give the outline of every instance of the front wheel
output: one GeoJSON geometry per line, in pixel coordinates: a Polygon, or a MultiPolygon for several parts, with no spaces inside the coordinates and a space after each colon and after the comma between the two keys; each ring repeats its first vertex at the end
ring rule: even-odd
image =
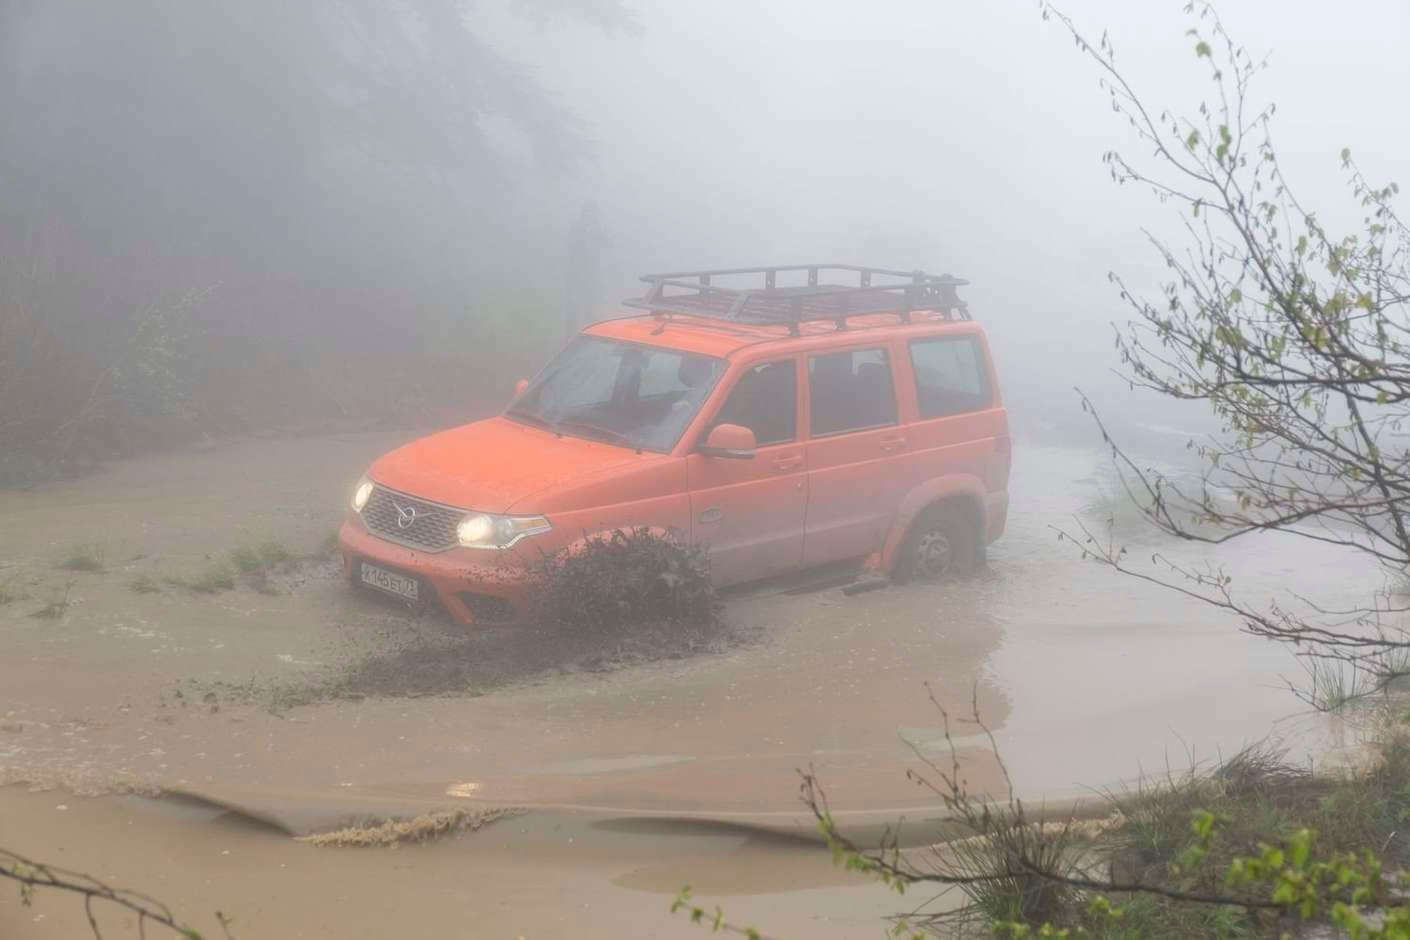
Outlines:
{"type": "Polygon", "coordinates": [[[978,566],[982,557],[977,527],[968,513],[949,507],[937,507],[925,511],[913,524],[897,562],[895,580],[902,582],[913,580],[932,582],[971,575],[978,566]]]}

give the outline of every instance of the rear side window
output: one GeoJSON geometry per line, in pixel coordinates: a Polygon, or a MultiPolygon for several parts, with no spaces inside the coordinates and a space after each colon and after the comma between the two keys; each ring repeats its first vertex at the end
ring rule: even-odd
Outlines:
{"type": "Polygon", "coordinates": [[[932,338],[910,342],[910,353],[916,384],[919,413],[922,418],[934,418],[981,410],[993,403],[991,385],[976,340],[971,337],[932,338]]]}
{"type": "Polygon", "coordinates": [[[796,438],[797,367],[792,359],[754,366],[740,378],[715,420],[714,424],[735,424],[750,428],[754,432],[758,446],[791,442],[796,438]]]}
{"type": "Polygon", "coordinates": [[[866,349],[814,356],[809,359],[809,373],[811,412],[810,428],[813,435],[819,436],[893,425],[897,415],[892,375],[888,355],[884,349],[866,349]]]}

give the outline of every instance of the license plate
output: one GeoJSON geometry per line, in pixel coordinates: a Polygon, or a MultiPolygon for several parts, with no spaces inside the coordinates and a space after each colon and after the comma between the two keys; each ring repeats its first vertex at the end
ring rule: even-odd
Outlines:
{"type": "Polygon", "coordinates": [[[419,601],[419,584],[417,580],[363,561],[360,568],[360,579],[365,584],[412,601],[419,601]]]}

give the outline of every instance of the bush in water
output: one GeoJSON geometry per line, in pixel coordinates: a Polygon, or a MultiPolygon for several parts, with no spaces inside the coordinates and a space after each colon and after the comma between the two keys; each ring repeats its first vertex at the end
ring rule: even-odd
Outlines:
{"type": "Polygon", "coordinates": [[[678,624],[704,625],[716,621],[718,605],[710,575],[708,555],[698,546],[688,546],[643,527],[590,536],[579,550],[540,560],[545,587],[538,612],[543,619],[592,630],[612,630],[641,625],[678,624]]]}

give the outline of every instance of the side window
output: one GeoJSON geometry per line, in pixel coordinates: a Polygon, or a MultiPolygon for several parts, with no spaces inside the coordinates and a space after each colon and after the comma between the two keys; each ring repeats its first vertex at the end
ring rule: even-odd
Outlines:
{"type": "Polygon", "coordinates": [[[809,377],[811,401],[811,434],[826,435],[896,424],[897,417],[896,403],[889,357],[884,349],[866,349],[814,356],[809,359],[809,377]]]}
{"type": "Polygon", "coordinates": [[[735,424],[751,428],[759,446],[790,442],[796,439],[796,366],[793,359],[757,365],[742,375],[715,419],[714,424],[735,424]]]}
{"type": "Polygon", "coordinates": [[[980,410],[989,406],[992,401],[991,386],[976,341],[969,337],[916,340],[910,343],[910,354],[916,382],[919,413],[922,418],[934,418],[980,410]]]}

